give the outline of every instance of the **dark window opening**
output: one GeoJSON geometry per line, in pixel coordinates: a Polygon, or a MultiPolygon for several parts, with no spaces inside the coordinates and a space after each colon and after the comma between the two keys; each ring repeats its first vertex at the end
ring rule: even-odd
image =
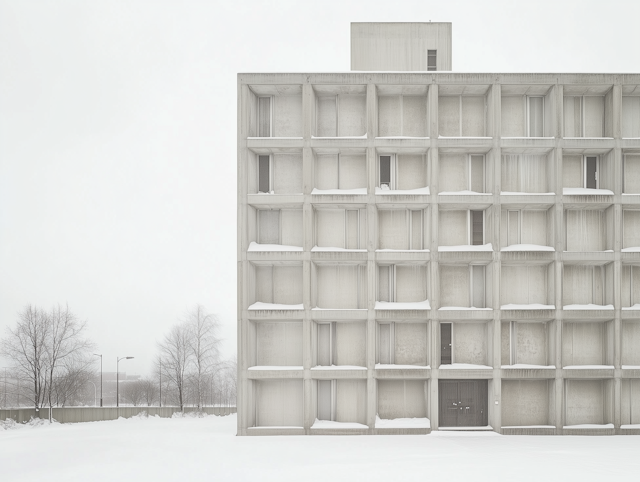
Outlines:
{"type": "Polygon", "coordinates": [[[437,55],[437,51],[435,50],[428,50],[427,67],[427,71],[435,71],[437,70],[436,65],[437,55]]]}

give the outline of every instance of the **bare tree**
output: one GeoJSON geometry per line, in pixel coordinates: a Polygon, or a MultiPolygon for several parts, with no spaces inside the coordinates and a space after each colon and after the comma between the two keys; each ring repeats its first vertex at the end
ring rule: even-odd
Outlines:
{"type": "Polygon", "coordinates": [[[148,378],[144,378],[139,381],[142,385],[143,389],[144,402],[145,402],[147,406],[152,406],[158,398],[158,392],[157,387],[155,383],[152,379],[148,378]]]}
{"type": "Polygon", "coordinates": [[[142,404],[145,400],[145,381],[140,379],[138,380],[129,381],[124,384],[123,397],[126,401],[130,403],[134,406],[138,406],[142,404]]]}
{"type": "MultiPolygon", "coordinates": [[[[52,397],[53,405],[57,406],[76,405],[85,401],[86,397],[86,388],[89,382],[92,382],[95,377],[95,371],[90,367],[94,359],[86,359],[74,360],[70,363],[65,363],[61,370],[57,370],[62,374],[55,376],[52,386],[52,397]]],[[[95,402],[93,392],[91,399],[95,402]]]]}
{"type": "Polygon", "coordinates": [[[189,331],[184,323],[174,326],[159,345],[161,360],[161,369],[162,377],[166,379],[176,390],[177,402],[182,412],[184,410],[187,373],[192,355],[189,339],[189,331]]]}
{"type": "MultiPolygon", "coordinates": [[[[14,361],[17,375],[26,380],[32,387],[32,392],[27,396],[33,405],[38,417],[40,408],[47,402],[52,408],[54,392],[54,381],[66,375],[70,367],[77,366],[93,345],[84,336],[86,322],[80,320],[66,307],[57,306],[48,313],[34,305],[27,305],[18,316],[18,320],[14,329],[8,328],[6,337],[0,342],[0,353],[14,361]]],[[[51,418],[51,409],[48,414],[51,418]]]]}
{"type": "Polygon", "coordinates": [[[219,328],[219,323],[216,316],[207,312],[203,306],[197,305],[193,310],[188,313],[185,319],[185,324],[188,331],[189,348],[191,352],[191,357],[193,368],[192,377],[196,405],[199,411],[203,406],[207,390],[207,381],[212,371],[219,363],[219,348],[220,340],[217,335],[219,328]]]}

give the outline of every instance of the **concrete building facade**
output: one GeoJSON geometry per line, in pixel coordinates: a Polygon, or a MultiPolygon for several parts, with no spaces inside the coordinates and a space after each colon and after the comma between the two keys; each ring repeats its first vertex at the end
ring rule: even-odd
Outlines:
{"type": "Polygon", "coordinates": [[[640,74],[472,74],[451,72],[451,24],[352,24],[352,73],[259,73],[238,75],[238,435],[428,433],[432,430],[494,430],[503,434],[640,434],[640,74]]]}

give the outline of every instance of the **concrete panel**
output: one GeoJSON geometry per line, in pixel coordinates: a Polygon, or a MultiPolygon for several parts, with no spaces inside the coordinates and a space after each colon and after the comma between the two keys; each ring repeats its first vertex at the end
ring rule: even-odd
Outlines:
{"type": "Polygon", "coordinates": [[[606,364],[605,355],[605,332],[603,323],[569,323],[565,322],[563,325],[562,344],[562,360],[563,366],[586,365],[602,365],[606,364]]]}
{"type": "Polygon", "coordinates": [[[511,322],[501,322],[501,343],[500,348],[501,352],[501,365],[508,365],[512,364],[511,357],[511,322]]]}
{"type": "Polygon", "coordinates": [[[469,244],[468,233],[468,211],[453,211],[447,210],[439,212],[439,224],[438,228],[439,234],[439,246],[452,246],[465,245],[469,244]]]}
{"type": "Polygon", "coordinates": [[[439,192],[456,192],[469,189],[469,181],[468,177],[469,165],[468,156],[465,154],[441,154],[439,161],[439,169],[438,188],[439,192]]]}
{"type": "Polygon", "coordinates": [[[367,184],[366,179],[366,160],[364,155],[353,155],[341,154],[339,160],[340,171],[339,174],[339,184],[337,187],[340,189],[347,189],[366,188],[367,184]]]}
{"type": "Polygon", "coordinates": [[[632,155],[628,154],[624,156],[624,165],[623,169],[624,173],[623,182],[623,192],[628,194],[635,193],[635,194],[640,193],[640,155],[632,155]]]}
{"type": "Polygon", "coordinates": [[[336,421],[341,422],[348,422],[366,424],[366,380],[336,380],[336,421]]]}
{"type": "Polygon", "coordinates": [[[303,214],[302,209],[282,209],[280,212],[281,234],[280,235],[282,245],[303,247],[303,231],[302,227],[303,223],[303,214]]]}
{"type": "Polygon", "coordinates": [[[396,183],[396,188],[402,190],[415,189],[427,186],[426,172],[427,168],[426,160],[423,155],[398,155],[396,183]]]}
{"type": "Polygon", "coordinates": [[[336,346],[335,359],[337,365],[366,366],[366,325],[362,322],[356,323],[336,323],[336,346]]]}
{"type": "Polygon", "coordinates": [[[280,244],[280,210],[259,210],[257,218],[258,224],[258,235],[257,242],[263,244],[280,244]]]}
{"type": "Polygon", "coordinates": [[[378,397],[377,414],[382,419],[409,418],[427,418],[425,385],[425,381],[421,380],[378,380],[378,397]]]}
{"type": "Polygon", "coordinates": [[[640,137],[640,96],[622,96],[622,118],[621,122],[622,138],[636,138],[640,137]]]}
{"type": "Polygon", "coordinates": [[[566,235],[567,251],[602,251],[606,249],[606,225],[605,212],[601,210],[565,210],[566,224],[566,235]]]}
{"type": "Polygon", "coordinates": [[[584,187],[584,180],[582,168],[583,166],[583,157],[578,155],[563,155],[562,164],[562,173],[563,177],[562,182],[562,187],[571,188],[580,188],[584,187]]]}
{"type": "Polygon", "coordinates": [[[320,247],[332,247],[345,248],[345,220],[344,222],[345,211],[341,209],[323,209],[315,211],[316,223],[316,244],[320,247]]]}
{"type": "Polygon", "coordinates": [[[427,346],[427,323],[395,323],[395,357],[394,362],[398,365],[409,365],[424,366],[428,365],[427,346]]]}
{"type": "Polygon", "coordinates": [[[548,267],[544,265],[530,266],[515,266],[503,265],[501,277],[501,305],[510,304],[532,304],[536,303],[543,304],[547,304],[547,271],[548,267]]]}
{"type": "Polygon", "coordinates": [[[409,249],[408,215],[406,210],[381,210],[378,212],[379,228],[379,249],[409,249]]]}
{"type": "Polygon", "coordinates": [[[552,228],[548,226],[547,215],[547,211],[537,210],[523,210],[520,217],[521,227],[521,243],[524,244],[548,245],[549,239],[548,233],[552,228]]]}
{"type": "Polygon", "coordinates": [[[640,210],[623,210],[623,231],[622,248],[636,247],[640,247],[640,210]]]}
{"type": "Polygon", "coordinates": [[[256,426],[303,426],[303,414],[302,410],[303,406],[303,380],[261,380],[254,382],[256,386],[256,426]]]}
{"type": "Polygon", "coordinates": [[[320,95],[316,97],[316,136],[321,137],[337,137],[337,95],[320,95]]]}
{"type": "Polygon", "coordinates": [[[361,136],[367,134],[366,119],[366,96],[357,94],[340,94],[338,97],[338,137],[353,136],[361,136]]]}
{"type": "Polygon", "coordinates": [[[546,380],[503,380],[501,388],[502,408],[502,426],[511,426],[548,425],[552,425],[552,418],[550,415],[550,383],[554,383],[546,380]]]}
{"type": "Polygon", "coordinates": [[[565,425],[594,424],[603,424],[608,422],[605,418],[605,406],[604,382],[600,380],[565,380],[565,387],[566,394],[565,407],[565,425]]]}
{"type": "Polygon", "coordinates": [[[525,104],[522,96],[503,96],[501,99],[501,121],[502,131],[501,135],[504,137],[523,137],[525,134],[525,112],[524,108],[525,104]]]}
{"type": "Polygon", "coordinates": [[[403,265],[396,265],[396,292],[395,301],[400,302],[410,302],[423,301],[427,299],[427,271],[425,266],[403,265]]]}
{"type": "Polygon", "coordinates": [[[338,154],[318,154],[315,160],[315,176],[314,187],[318,189],[337,189],[338,187],[339,171],[338,154]]]}
{"type": "Polygon", "coordinates": [[[501,162],[501,171],[502,191],[509,192],[538,193],[544,193],[549,192],[547,182],[548,178],[547,171],[547,155],[531,155],[519,154],[517,155],[503,155],[501,162]]]}
{"type": "Polygon", "coordinates": [[[273,189],[275,194],[302,194],[302,161],[301,154],[273,154],[273,189]]]}
{"type": "Polygon", "coordinates": [[[366,305],[366,284],[363,271],[359,266],[339,265],[332,265],[330,266],[317,266],[316,271],[317,297],[317,306],[321,308],[346,309],[356,309],[366,305]],[[360,296],[359,290],[364,290],[365,297],[360,296]]]}
{"type": "Polygon", "coordinates": [[[272,129],[274,137],[299,137],[303,136],[302,129],[303,124],[302,119],[302,95],[292,95],[290,96],[273,96],[273,110],[272,129]]]}
{"type": "Polygon", "coordinates": [[[459,363],[468,364],[487,365],[488,359],[488,355],[487,344],[488,340],[486,323],[453,323],[453,363],[459,363]]]}
{"type": "Polygon", "coordinates": [[[548,355],[551,351],[547,341],[547,333],[548,327],[546,323],[519,323],[516,324],[516,358],[515,363],[519,364],[538,365],[549,365],[548,355]]]}
{"type": "Polygon", "coordinates": [[[382,137],[397,136],[402,135],[402,127],[401,108],[402,96],[394,95],[396,96],[378,96],[378,136],[382,137]]]}
{"type": "Polygon", "coordinates": [[[402,136],[419,137],[425,137],[428,135],[427,124],[427,100],[426,96],[402,96],[402,111],[403,115],[402,132],[402,136]]]}
{"type": "Polygon", "coordinates": [[[462,126],[462,130],[461,135],[468,137],[482,137],[486,135],[486,131],[485,127],[486,121],[486,101],[484,96],[461,96],[462,126]]]}
{"type": "Polygon", "coordinates": [[[445,307],[449,306],[466,307],[470,306],[470,274],[469,267],[465,265],[461,266],[451,265],[440,265],[440,305],[445,307]]]}
{"type": "Polygon", "coordinates": [[[622,351],[621,364],[629,366],[640,366],[640,322],[636,321],[622,322],[622,338],[621,346],[622,351]]]}
{"type": "Polygon", "coordinates": [[[584,120],[584,137],[604,137],[605,108],[604,103],[604,96],[583,96],[584,120]]]}
{"type": "Polygon", "coordinates": [[[273,278],[272,282],[273,288],[273,303],[282,304],[300,304],[303,302],[302,287],[302,266],[273,266],[273,278]]]}
{"type": "Polygon", "coordinates": [[[457,137],[461,136],[460,117],[460,96],[441,96],[438,100],[439,135],[445,137],[457,137]]]}
{"type": "Polygon", "coordinates": [[[302,322],[278,322],[274,323],[266,322],[256,323],[257,338],[256,341],[257,350],[256,363],[259,366],[303,366],[302,353],[302,322]]]}
{"type": "Polygon", "coordinates": [[[640,424],[640,379],[628,379],[626,380],[622,380],[621,385],[621,424],[625,425],[634,424],[640,424]]]}

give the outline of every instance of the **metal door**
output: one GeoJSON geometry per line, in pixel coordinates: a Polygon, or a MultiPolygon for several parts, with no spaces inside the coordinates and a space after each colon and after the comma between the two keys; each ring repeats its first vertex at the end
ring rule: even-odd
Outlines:
{"type": "Polygon", "coordinates": [[[467,427],[484,426],[488,425],[488,385],[486,380],[440,380],[439,383],[439,425],[443,427],[467,427]]]}
{"type": "Polygon", "coordinates": [[[440,351],[441,355],[441,364],[452,364],[452,323],[440,323],[440,329],[441,347],[440,351]]]}

